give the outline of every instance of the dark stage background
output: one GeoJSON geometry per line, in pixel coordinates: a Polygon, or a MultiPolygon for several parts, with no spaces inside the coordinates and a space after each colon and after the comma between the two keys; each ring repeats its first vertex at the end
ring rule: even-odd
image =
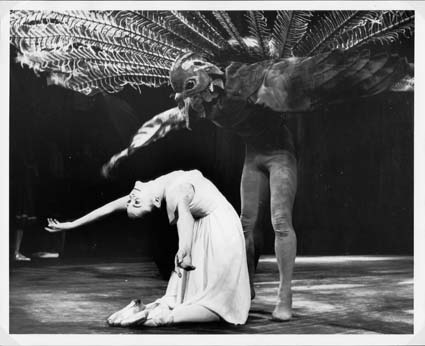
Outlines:
{"type": "MultiPolygon", "coordinates": [[[[118,167],[112,180],[105,180],[100,175],[101,166],[115,153],[125,148],[134,133],[141,124],[159,112],[174,106],[174,102],[169,96],[173,90],[166,87],[158,89],[141,88],[141,92],[128,88],[116,95],[99,95],[88,97],[54,86],[47,86],[44,78],[37,78],[32,71],[10,62],[10,165],[11,227],[14,227],[14,206],[22,197],[22,191],[31,191],[35,197],[38,220],[24,236],[23,253],[30,254],[36,251],[57,250],[61,241],[59,234],[50,234],[43,230],[46,217],[56,217],[61,220],[74,218],[130,191],[136,179],[147,180],[172,170],[197,168],[213,181],[239,212],[240,206],[239,185],[244,153],[243,143],[237,137],[206,122],[191,123],[192,131],[184,130],[174,133],[136,154],[118,167]]],[[[299,165],[299,180],[294,215],[299,255],[370,254],[413,254],[413,94],[387,93],[375,97],[331,106],[318,112],[292,115],[286,118],[297,142],[299,165]]],[[[68,257],[152,255],[160,262],[175,251],[176,231],[167,224],[165,214],[159,211],[142,220],[128,220],[125,215],[116,215],[95,224],[67,233],[63,255],[68,257]]],[[[273,253],[273,233],[266,217],[264,253],[273,253]]],[[[396,48],[412,60],[413,50],[410,42],[396,48]]],[[[15,53],[12,49],[11,61],[15,53]]]]}

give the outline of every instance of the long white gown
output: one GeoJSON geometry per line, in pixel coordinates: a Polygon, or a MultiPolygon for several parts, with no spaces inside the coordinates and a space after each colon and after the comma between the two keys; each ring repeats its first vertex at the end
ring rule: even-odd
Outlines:
{"type": "Polygon", "coordinates": [[[162,319],[160,316],[181,304],[185,305],[198,304],[214,312],[224,320],[233,324],[244,324],[247,319],[250,306],[250,291],[244,237],[240,220],[234,209],[216,187],[197,170],[191,171],[177,171],[166,188],[165,195],[170,222],[175,222],[179,187],[182,184],[191,183],[195,191],[194,197],[189,207],[195,220],[192,245],[192,264],[197,268],[192,271],[184,271],[181,279],[173,272],[168,284],[166,294],[158,300],[161,304],[148,315],[153,318],[157,315],[162,319]]]}

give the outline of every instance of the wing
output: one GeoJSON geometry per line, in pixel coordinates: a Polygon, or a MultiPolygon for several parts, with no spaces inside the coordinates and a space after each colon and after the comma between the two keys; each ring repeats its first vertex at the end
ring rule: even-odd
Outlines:
{"type": "Polygon", "coordinates": [[[307,32],[296,44],[293,49],[294,56],[311,56],[336,49],[340,49],[349,50],[367,46],[390,44],[413,35],[414,27],[414,11],[397,11],[380,10],[376,11],[319,11],[315,12],[309,24],[307,32]]]}
{"type": "Polygon", "coordinates": [[[249,99],[256,104],[262,105],[278,112],[291,112],[310,111],[327,104],[342,102],[347,99],[370,96],[389,90],[397,88],[402,89],[401,84],[406,81],[411,84],[412,80],[405,77],[412,76],[412,66],[408,64],[406,59],[394,54],[385,53],[371,54],[369,50],[355,51],[337,51],[319,54],[309,58],[298,58],[282,59],[271,66],[268,70],[261,86],[258,91],[249,99]]]}
{"type": "Polygon", "coordinates": [[[133,152],[154,142],[161,138],[165,137],[171,131],[183,128],[188,128],[188,120],[186,116],[178,107],[174,107],[155,116],[142,125],[133,137],[129,146],[125,149],[111,158],[108,163],[103,166],[102,173],[105,177],[109,176],[112,169],[118,165],[120,161],[131,155],[133,152]]]}
{"type": "Polygon", "coordinates": [[[100,91],[119,92],[126,84],[136,88],[140,85],[155,87],[169,82],[169,70],[178,56],[189,51],[201,54],[212,61],[226,66],[232,61],[252,62],[294,56],[305,57],[336,49],[348,50],[366,45],[378,43],[392,43],[402,37],[413,35],[414,11],[247,11],[204,11],[46,11],[16,10],[11,12],[10,33],[11,43],[19,49],[17,61],[30,67],[37,72],[46,72],[50,82],[89,95],[100,91]]]}
{"type": "Polygon", "coordinates": [[[126,84],[136,88],[140,85],[155,87],[169,82],[169,71],[177,56],[188,51],[197,52],[211,57],[228,43],[223,39],[199,12],[179,11],[37,11],[17,10],[11,12],[10,35],[11,43],[19,49],[17,61],[30,67],[36,72],[46,72],[50,82],[89,95],[100,91],[119,92],[126,84]]]}

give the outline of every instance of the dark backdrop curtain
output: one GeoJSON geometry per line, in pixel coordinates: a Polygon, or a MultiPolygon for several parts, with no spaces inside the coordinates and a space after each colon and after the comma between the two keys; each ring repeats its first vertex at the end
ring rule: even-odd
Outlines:
{"type": "MultiPolygon", "coordinates": [[[[20,164],[20,157],[31,145],[32,157],[38,168],[36,194],[39,232],[43,233],[44,218],[48,216],[58,217],[62,220],[78,216],[130,191],[136,179],[147,180],[175,169],[199,169],[216,184],[238,211],[240,207],[239,186],[244,150],[243,143],[235,136],[203,121],[192,123],[192,131],[184,130],[177,132],[137,153],[117,168],[114,179],[107,181],[100,177],[100,168],[111,155],[121,150],[129,143],[131,136],[142,123],[156,114],[174,105],[169,88],[150,89],[142,88],[142,94],[129,88],[117,95],[100,95],[87,97],[53,86],[46,86],[44,78],[38,78],[30,71],[12,63],[10,67],[11,92],[10,97],[10,182],[19,182],[26,168],[20,164]],[[31,144],[25,140],[25,131],[31,131],[31,144]]],[[[287,117],[289,126],[294,134],[297,144],[299,161],[299,183],[294,215],[294,221],[298,238],[298,251],[299,255],[332,254],[371,254],[398,253],[411,254],[413,250],[413,94],[387,93],[378,96],[333,106],[315,113],[297,114],[287,117]]],[[[174,229],[166,224],[164,215],[159,211],[143,220],[131,221],[124,215],[116,215],[98,223],[67,234],[65,249],[68,256],[114,256],[155,255],[158,260],[175,250],[176,235],[174,229]]],[[[265,253],[273,253],[273,233],[267,221],[265,227],[265,253]]],[[[29,238],[25,246],[37,248],[38,237],[29,238]]],[[[11,184],[11,199],[19,191],[11,184]]]]}

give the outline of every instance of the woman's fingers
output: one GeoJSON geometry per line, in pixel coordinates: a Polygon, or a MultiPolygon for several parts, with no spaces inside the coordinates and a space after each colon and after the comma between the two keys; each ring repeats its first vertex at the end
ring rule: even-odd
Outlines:
{"type": "Polygon", "coordinates": [[[47,218],[48,225],[44,229],[50,232],[56,232],[60,231],[64,229],[63,224],[58,221],[58,220],[51,218],[47,218]]]}
{"type": "Polygon", "coordinates": [[[46,229],[54,226],[54,225],[51,218],[47,218],[48,226],[47,228],[46,226],[46,229]]]}
{"type": "Polygon", "coordinates": [[[48,224],[51,225],[51,226],[59,223],[56,219],[51,218],[47,218],[48,224]]]}
{"type": "Polygon", "coordinates": [[[174,265],[174,271],[180,279],[182,276],[181,269],[179,268],[179,264],[178,255],[176,255],[174,261],[175,262],[174,265]]]}
{"type": "Polygon", "coordinates": [[[191,260],[191,256],[189,255],[185,252],[181,252],[179,251],[176,256],[176,261],[177,267],[181,268],[187,271],[191,271],[196,269],[196,267],[192,265],[191,260]]]}

